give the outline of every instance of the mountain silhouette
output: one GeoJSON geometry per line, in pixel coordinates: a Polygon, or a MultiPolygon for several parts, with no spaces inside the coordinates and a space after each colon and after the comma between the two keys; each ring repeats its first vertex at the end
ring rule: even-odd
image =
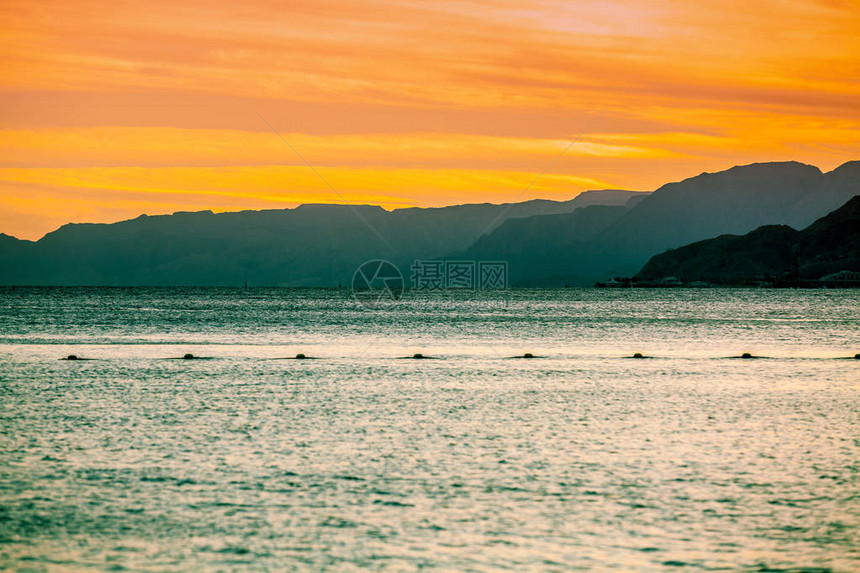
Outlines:
{"type": "Polygon", "coordinates": [[[816,167],[795,162],[763,163],[735,167],[718,173],[707,173],[661,187],[629,208],[609,214],[596,210],[582,209],[566,214],[539,216],[506,222],[457,256],[476,260],[508,260],[512,284],[526,286],[589,285],[613,275],[632,275],[657,253],[723,234],[743,234],[765,225],[781,224],[799,229],[840,206],[860,192],[860,162],[854,160],[825,175],[816,167]]]}
{"type": "Polygon", "coordinates": [[[392,262],[408,277],[412,261],[434,259],[508,262],[510,285],[519,286],[591,285],[612,275],[633,275],[655,254],[726,234],[743,235],[763,226],[781,225],[800,230],[860,193],[860,162],[853,160],[828,173],[798,162],[758,163],[700,175],[662,186],[651,194],[619,190],[591,191],[564,202],[538,200],[502,205],[485,204],[385,210],[377,206],[303,205],[293,209],[224,213],[200,212],[138,218],[113,224],[68,224],[32,243],[0,234],[0,285],[243,285],[328,286],[350,284],[354,271],[367,260],[382,259],[392,262]]]}
{"type": "Polygon", "coordinates": [[[522,217],[569,212],[584,206],[598,204],[620,205],[645,193],[620,190],[588,191],[567,202],[538,200],[502,205],[482,204],[432,208],[406,208],[388,212],[380,207],[309,204],[292,209],[236,212],[232,213],[182,212],[161,216],[147,216],[112,224],[68,224],[32,243],[0,234],[0,285],[243,285],[332,286],[349,283],[356,269],[368,259],[387,259],[406,270],[414,259],[431,259],[464,248],[505,221],[522,217]]]}
{"type": "Polygon", "coordinates": [[[782,225],[761,227],[743,236],[725,235],[691,244],[653,257],[634,278],[643,281],[656,281],[668,276],[677,277],[684,281],[705,281],[718,284],[735,284],[757,280],[780,279],[816,279],[841,271],[860,271],[860,194],[841,207],[816,221],[801,231],[782,225]]]}

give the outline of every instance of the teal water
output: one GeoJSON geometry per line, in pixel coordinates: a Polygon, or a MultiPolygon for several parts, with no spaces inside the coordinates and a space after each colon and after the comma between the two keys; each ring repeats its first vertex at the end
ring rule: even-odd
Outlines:
{"type": "Polygon", "coordinates": [[[413,570],[465,571],[676,570],[858,570],[860,559],[860,360],[847,359],[860,351],[860,292],[769,290],[519,290],[502,293],[409,294],[400,304],[366,309],[340,290],[253,289],[40,289],[0,289],[0,569],[36,571],[413,570]],[[438,360],[402,360],[418,352],[438,360]],[[93,360],[59,361],[69,353],[93,360]],[[318,360],[287,360],[301,352],[318,360]],[[188,352],[205,360],[176,360],[188,352]],[[539,359],[512,359],[528,351],[539,359]],[[738,360],[743,351],[763,358],[738,360]]]}

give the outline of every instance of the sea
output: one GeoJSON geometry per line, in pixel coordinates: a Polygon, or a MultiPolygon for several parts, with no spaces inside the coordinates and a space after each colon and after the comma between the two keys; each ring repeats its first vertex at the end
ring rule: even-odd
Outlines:
{"type": "Polygon", "coordinates": [[[502,291],[406,291],[400,300],[355,298],[349,289],[247,288],[0,288],[0,570],[18,571],[860,571],[860,358],[860,290],[685,289],[513,289],[502,291]]]}

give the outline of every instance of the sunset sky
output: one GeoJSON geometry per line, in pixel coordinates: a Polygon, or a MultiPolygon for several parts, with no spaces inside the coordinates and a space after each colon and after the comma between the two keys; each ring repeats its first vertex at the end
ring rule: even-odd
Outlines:
{"type": "Polygon", "coordinates": [[[419,2],[363,0],[309,1],[0,1],[0,232],[33,240],[67,222],[111,222],[146,214],[209,209],[216,211],[291,207],[301,203],[371,203],[392,207],[571,198],[585,189],[612,188],[651,190],[666,182],[755,161],[798,160],[828,170],[860,156],[860,13],[856,0],[530,1],[419,2]],[[336,194],[267,126],[262,116],[332,185],[336,194]],[[563,157],[526,193],[529,183],[575,140],[563,157]]]}

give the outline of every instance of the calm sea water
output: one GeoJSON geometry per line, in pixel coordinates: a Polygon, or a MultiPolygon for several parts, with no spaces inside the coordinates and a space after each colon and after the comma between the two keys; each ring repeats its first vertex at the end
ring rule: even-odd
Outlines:
{"type": "Polygon", "coordinates": [[[860,351],[860,292],[769,290],[526,290],[492,294],[411,294],[398,306],[369,309],[356,304],[345,290],[245,289],[0,289],[0,569],[65,571],[384,570],[859,570],[860,561],[860,360],[847,359],[860,351]],[[437,360],[403,360],[418,352],[437,360]],[[763,359],[732,359],[745,351],[763,359]],[[69,353],[93,360],[61,361],[69,353]],[[317,360],[288,360],[300,352],[317,360]],[[538,359],[510,359],[527,351],[538,359]],[[186,352],[206,359],[181,361],[186,352]]]}

